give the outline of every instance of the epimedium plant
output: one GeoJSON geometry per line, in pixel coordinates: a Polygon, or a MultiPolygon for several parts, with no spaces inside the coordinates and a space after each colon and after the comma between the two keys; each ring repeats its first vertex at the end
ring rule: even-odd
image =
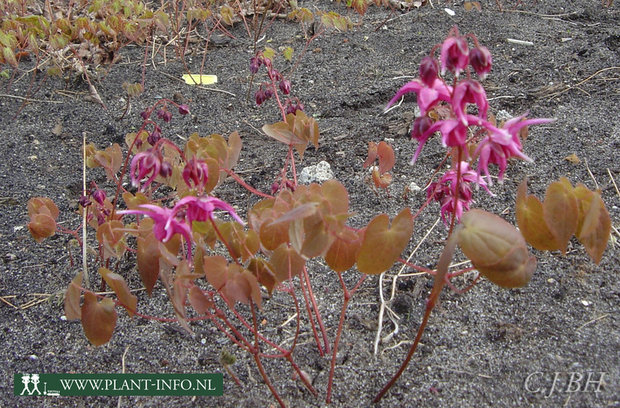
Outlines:
{"type": "MultiPolygon", "coordinates": [[[[479,274],[470,287],[483,276],[501,287],[519,287],[528,283],[537,265],[525,242],[538,249],[563,252],[574,234],[597,264],[601,260],[610,232],[610,220],[599,193],[563,179],[550,185],[543,202],[528,194],[525,180],[517,191],[516,214],[519,230],[500,217],[480,209],[471,209],[476,186],[492,195],[491,165],[497,166],[500,181],[511,158],[530,160],[523,152],[522,141],[529,125],[549,123],[550,119],[526,119],[525,114],[497,125],[493,119],[483,86],[473,77],[484,78],[492,68],[491,54],[473,35],[461,36],[455,27],[442,44],[436,46],[421,62],[420,77],[400,88],[388,107],[410,91],[416,94],[421,113],[412,125],[412,137],[420,143],[412,161],[416,160],[424,144],[437,132],[447,150],[445,161],[452,166],[428,186],[427,201],[414,215],[407,207],[391,220],[387,214],[377,214],[361,229],[349,225],[349,192],[337,181],[298,185],[294,161],[303,156],[308,144],[319,145],[318,122],[305,114],[300,100],[290,99],[291,85],[263,52],[257,52],[249,64],[253,75],[264,67],[267,75],[255,95],[257,105],[274,98],[283,120],[263,127],[265,134],[288,147],[285,163],[267,194],[249,185],[233,170],[242,152],[242,139],[237,132],[228,136],[192,134],[182,147],[165,137],[165,124],[171,120],[174,110],[184,116],[190,109],[163,98],[142,113],[141,129],[126,136],[126,157],[118,143],[99,151],[92,143],[83,149],[88,168],[102,168],[114,189],[107,191],[93,183],[80,200],[79,214],[84,214],[83,224],[70,231],[55,222],[61,214],[51,199],[37,196],[28,202],[29,230],[38,242],[58,232],[70,234],[85,247],[77,231],[86,224],[97,239],[96,261],[102,288],[109,286],[116,295],[112,297],[93,290],[85,270],[77,274],[65,293],[65,313],[68,319],[79,319],[88,340],[96,346],[109,342],[117,324],[117,308],[125,309],[129,316],[178,322],[189,333],[195,323],[207,319],[234,344],[251,355],[267,387],[281,406],[286,404],[268,374],[266,359],[283,359],[309,392],[318,395],[310,379],[294,360],[303,322],[308,321],[320,356],[332,355],[325,401],[330,402],[338,348],[349,302],[368,276],[382,274],[398,262],[435,276],[422,322],[403,365],[374,399],[378,402],[404,372],[423,334],[430,315],[445,285],[453,286],[449,280],[473,268],[451,272],[447,269],[458,245],[479,274]],[[434,200],[440,204],[440,211],[449,235],[435,271],[399,259],[412,236],[415,220],[434,200]],[[308,271],[318,258],[332,270],[342,288],[343,302],[335,336],[330,342],[308,271]],[[138,300],[119,271],[129,262],[135,262],[144,289],[150,296],[160,282],[170,301],[175,317],[147,316],[138,312],[138,300]],[[263,294],[283,293],[295,313],[289,322],[294,335],[284,343],[263,327],[261,319],[271,305],[263,300],[263,294]],[[261,199],[243,214],[232,204],[215,197],[219,185],[228,177],[261,199]],[[342,274],[360,272],[354,286],[348,287],[342,274]],[[433,54],[440,49],[438,60],[433,54]]],[[[373,165],[373,179],[378,187],[388,188],[396,157],[386,142],[371,144],[365,167],[373,165]]]]}

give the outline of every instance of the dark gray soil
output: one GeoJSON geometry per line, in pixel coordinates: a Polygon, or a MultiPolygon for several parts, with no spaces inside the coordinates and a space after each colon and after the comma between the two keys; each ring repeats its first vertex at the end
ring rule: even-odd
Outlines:
{"type": "MultiPolygon", "coordinates": [[[[249,356],[233,345],[208,322],[193,325],[193,337],[175,325],[129,317],[122,311],[112,342],[101,347],[90,346],[78,322],[64,322],[61,295],[78,270],[79,254],[71,249],[77,264],[72,267],[66,249],[69,238],[58,235],[37,245],[28,233],[26,203],[33,196],[49,196],[61,207],[63,224],[74,229],[80,222],[74,211],[81,187],[81,133],[101,148],[118,141],[141,124],[139,112],[158,98],[184,97],[192,111],[191,117],[176,117],[162,132],[179,143],[193,131],[202,134],[240,132],[244,146],[237,170],[252,186],[268,192],[284,161],[286,149],[255,130],[279,119],[272,101],[260,108],[246,102],[252,46],[241,23],[235,25],[231,42],[208,50],[205,72],[219,75],[217,87],[235,95],[193,88],[164,74],[179,78],[185,71],[180,61],[157,56],[147,67],[146,89],[123,120],[118,120],[124,108],[122,82],[141,80],[143,48],[128,47],[108,73],[92,80],[109,110],[87,100],[88,88],[84,81],[48,79],[31,104],[21,106],[30,80],[29,74],[8,87],[3,79],[0,100],[0,255],[0,296],[15,307],[0,302],[0,354],[5,373],[0,378],[0,406],[114,406],[119,399],[107,397],[13,397],[13,373],[121,373],[123,358],[127,373],[224,372],[224,397],[123,397],[119,406],[232,407],[267,407],[276,404],[249,356]],[[238,388],[217,360],[223,348],[237,356],[233,369],[245,385],[238,388]],[[47,298],[36,294],[55,294],[46,301],[24,308],[30,301],[47,298]],[[58,123],[63,128],[58,136],[51,131],[58,123]]],[[[416,76],[419,60],[457,24],[462,33],[473,32],[493,53],[494,67],[485,84],[494,112],[558,118],[555,123],[531,128],[524,150],[535,163],[513,162],[502,185],[494,185],[495,199],[478,192],[475,205],[514,220],[515,187],[527,175],[531,191],[541,198],[547,185],[563,175],[594,190],[598,184],[616,229],[620,219],[620,197],[611,180],[620,181],[619,153],[620,143],[620,5],[603,8],[600,1],[504,1],[502,13],[494,1],[482,1],[482,11],[466,12],[462,1],[430,5],[405,13],[371,7],[359,26],[346,33],[330,33],[315,40],[292,77],[293,90],[319,122],[322,133],[319,150],[309,149],[301,166],[329,161],[337,178],[349,189],[354,216],[350,223],[360,225],[382,211],[392,216],[407,205],[416,210],[425,200],[425,192],[401,195],[410,182],[423,186],[443,154],[437,138],[429,141],[415,167],[407,164],[416,147],[405,134],[415,106],[413,97],[386,115],[381,114],[386,103],[409,76],[416,76]],[[362,168],[369,141],[389,140],[398,158],[390,196],[375,193],[366,181],[367,171],[362,168]],[[530,41],[533,45],[512,44],[508,39],[530,41]],[[581,160],[577,164],[564,159],[573,153],[581,160]],[[443,8],[455,10],[452,17],[443,8]]],[[[618,237],[616,232],[599,266],[592,263],[578,241],[572,241],[567,256],[536,252],[539,267],[527,288],[504,291],[484,280],[462,296],[446,290],[408,370],[378,406],[472,407],[549,406],[592,407],[620,406],[620,294],[618,237]],[[603,386],[575,382],[579,374],[597,381],[603,375],[603,386]],[[556,388],[549,392],[557,372],[556,388]]],[[[378,277],[370,277],[352,299],[338,356],[332,407],[370,406],[372,398],[396,370],[416,332],[432,280],[424,275],[399,279],[396,296],[401,317],[399,333],[372,355],[379,305],[378,277]]],[[[294,356],[321,394],[316,398],[305,390],[284,361],[266,361],[266,369],[289,406],[324,406],[330,358],[319,356],[306,323],[294,356]]],[[[309,265],[319,307],[333,342],[343,297],[335,274],[313,261],[309,265]]],[[[289,322],[280,333],[275,330],[294,313],[288,297],[278,294],[263,303],[264,332],[279,342],[286,341],[294,327],[289,322]]],[[[277,20],[260,46],[292,46],[299,54],[304,44],[299,25],[277,20]]],[[[432,266],[438,258],[447,231],[440,223],[416,252],[414,263],[432,266]]],[[[140,291],[139,310],[144,314],[173,316],[163,288],[158,285],[151,299],[140,291]]],[[[236,204],[242,214],[257,200],[234,183],[225,183],[216,194],[236,204]]],[[[406,257],[437,219],[438,208],[435,204],[418,219],[406,257]]],[[[129,264],[125,273],[131,287],[140,287],[136,272],[129,264]]],[[[186,60],[193,73],[200,68],[201,53],[186,60]]],[[[346,12],[341,4],[315,1],[316,6],[346,12]]],[[[104,172],[91,171],[88,176],[105,186],[104,172]]],[[[350,286],[357,281],[359,274],[352,270],[345,275],[350,286]]],[[[279,67],[286,72],[289,64],[278,58],[279,67]]],[[[382,335],[394,329],[388,321],[382,335]]]]}

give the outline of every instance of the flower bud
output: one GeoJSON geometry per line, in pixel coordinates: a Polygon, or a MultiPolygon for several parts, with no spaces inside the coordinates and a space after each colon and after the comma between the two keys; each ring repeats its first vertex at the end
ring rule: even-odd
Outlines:
{"type": "Polygon", "coordinates": [[[172,165],[168,162],[164,161],[161,166],[159,174],[162,177],[167,178],[171,176],[173,171],[172,165]]]}
{"type": "Polygon", "coordinates": [[[266,100],[264,92],[261,87],[261,89],[258,89],[255,94],[255,100],[257,105],[261,105],[266,100]]]}
{"type": "Polygon", "coordinates": [[[419,72],[421,81],[429,87],[433,87],[434,82],[437,77],[439,69],[437,61],[433,58],[429,56],[425,56],[422,60],[420,64],[419,72]]]}
{"type": "Polygon", "coordinates": [[[425,142],[429,135],[426,135],[426,138],[423,139],[423,137],[426,132],[431,126],[433,123],[432,119],[426,116],[416,117],[411,127],[411,131],[410,135],[412,139],[415,139],[421,142],[425,142]]]}
{"type": "Polygon", "coordinates": [[[259,70],[260,66],[262,65],[262,61],[260,58],[256,57],[252,57],[250,60],[250,70],[252,74],[256,74],[259,70]]]}
{"type": "Polygon", "coordinates": [[[101,189],[97,189],[92,193],[92,197],[98,204],[103,206],[106,198],[106,193],[102,190],[101,189]]]}
{"type": "Polygon", "coordinates": [[[498,216],[481,210],[474,209],[465,213],[461,219],[461,225],[458,231],[458,242],[464,254],[469,258],[476,269],[489,280],[500,286],[509,288],[522,287],[528,283],[536,267],[536,258],[529,254],[525,240],[519,231],[513,226],[498,216]]]}
{"type": "Polygon", "coordinates": [[[291,86],[290,81],[289,81],[285,79],[281,80],[279,84],[279,88],[283,94],[287,95],[290,94],[291,90],[291,86]]]}
{"type": "Polygon", "coordinates": [[[151,146],[155,146],[155,145],[161,138],[161,132],[160,128],[156,126],[154,130],[150,133],[147,139],[147,141],[151,146]]]}
{"type": "Polygon", "coordinates": [[[166,122],[170,122],[172,118],[172,113],[167,110],[168,109],[163,108],[159,110],[158,109],[157,115],[158,117],[166,122]]]}
{"type": "Polygon", "coordinates": [[[492,57],[489,50],[483,46],[470,50],[469,59],[471,65],[481,79],[484,79],[491,69],[492,63],[492,57]]]}
{"type": "Polygon", "coordinates": [[[189,107],[187,105],[183,104],[182,104],[178,106],[178,108],[179,114],[184,115],[186,115],[190,113],[189,107]]]}

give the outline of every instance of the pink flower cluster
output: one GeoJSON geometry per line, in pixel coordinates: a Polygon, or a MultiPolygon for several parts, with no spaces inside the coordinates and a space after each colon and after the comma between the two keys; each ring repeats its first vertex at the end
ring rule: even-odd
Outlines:
{"type": "Polygon", "coordinates": [[[522,145],[519,134],[525,126],[548,123],[554,119],[526,119],[526,114],[509,120],[499,127],[488,119],[489,105],[485,91],[481,83],[471,77],[470,66],[480,79],[484,79],[491,69],[492,58],[488,48],[479,45],[475,36],[469,35],[475,46],[471,51],[466,36],[460,36],[458,30],[455,26],[441,46],[439,64],[432,53],[421,61],[419,73],[421,77],[404,85],[389,102],[386,109],[391,106],[407,93],[416,93],[420,116],[412,123],[411,138],[418,140],[419,145],[411,161],[412,165],[416,161],[424,145],[431,136],[437,132],[441,134],[441,142],[444,147],[458,149],[463,156],[460,165],[460,179],[456,180],[456,170],[450,170],[436,183],[431,184],[428,195],[441,204],[441,213],[445,222],[448,214],[454,214],[459,220],[464,210],[468,209],[472,201],[470,184],[474,182],[489,192],[486,185],[492,185],[489,164],[498,165],[498,179],[502,181],[509,159],[514,157],[527,161],[532,161],[522,151],[522,145]],[[450,86],[439,74],[444,75],[447,71],[453,74],[453,82],[450,86]],[[432,110],[442,104],[441,115],[428,115],[432,110]],[[477,170],[470,170],[470,166],[477,160],[477,170]],[[459,81],[459,75],[464,72],[467,77],[459,81]],[[475,107],[475,114],[469,113],[470,106],[475,107]],[[475,149],[468,148],[474,142],[475,149]],[[473,157],[468,156],[474,150],[473,157]]]}
{"type": "Polygon", "coordinates": [[[187,258],[190,263],[192,256],[191,249],[191,245],[193,241],[192,228],[193,221],[203,222],[213,220],[213,212],[216,210],[222,210],[228,212],[233,219],[241,224],[245,224],[235,211],[231,205],[219,199],[212,197],[203,197],[187,196],[177,202],[172,209],[151,204],[143,204],[138,206],[138,209],[117,211],[117,214],[125,215],[130,214],[146,216],[150,218],[154,221],[153,231],[156,238],[160,241],[164,243],[168,241],[176,234],[180,234],[185,240],[187,247],[187,258]]]}

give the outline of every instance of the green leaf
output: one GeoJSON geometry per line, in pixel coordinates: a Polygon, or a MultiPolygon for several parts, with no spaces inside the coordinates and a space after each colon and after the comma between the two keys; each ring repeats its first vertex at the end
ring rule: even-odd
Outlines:
{"type": "Polygon", "coordinates": [[[389,222],[389,217],[385,214],[381,214],[372,219],[366,228],[357,260],[357,266],[360,272],[367,274],[379,274],[384,272],[390,268],[397,260],[409,241],[413,231],[413,218],[408,208],[401,211],[394,219],[390,229],[389,222]]]}
{"type": "Polygon", "coordinates": [[[295,50],[291,47],[289,46],[285,48],[282,53],[284,57],[287,61],[291,61],[294,51],[295,50]]]}

